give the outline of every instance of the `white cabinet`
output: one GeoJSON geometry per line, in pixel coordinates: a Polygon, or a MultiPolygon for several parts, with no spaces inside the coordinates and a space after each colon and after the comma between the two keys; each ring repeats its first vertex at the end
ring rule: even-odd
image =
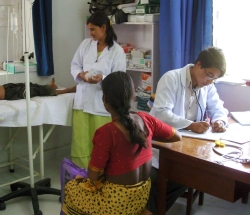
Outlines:
{"type": "MultiPolygon", "coordinates": [[[[152,62],[150,70],[134,69],[127,68],[127,73],[132,77],[136,87],[141,85],[141,72],[147,72],[151,73],[152,81],[152,93],[156,91],[157,83],[159,79],[159,69],[160,71],[159,64],[159,23],[139,22],[127,22],[120,24],[113,24],[114,31],[117,35],[117,43],[129,43],[132,47],[147,49],[151,51],[151,62],[152,62]]],[[[88,30],[86,26],[85,33],[86,31],[86,37],[90,37],[88,30]]]]}
{"type": "Polygon", "coordinates": [[[127,22],[120,24],[113,24],[113,27],[118,39],[117,40],[118,43],[128,43],[132,46],[138,48],[147,49],[151,51],[151,62],[152,62],[150,70],[134,69],[127,68],[127,72],[133,79],[136,87],[141,85],[141,72],[150,72],[152,79],[152,93],[156,91],[157,83],[159,79],[159,45],[159,23],[139,22],[127,22]]]}

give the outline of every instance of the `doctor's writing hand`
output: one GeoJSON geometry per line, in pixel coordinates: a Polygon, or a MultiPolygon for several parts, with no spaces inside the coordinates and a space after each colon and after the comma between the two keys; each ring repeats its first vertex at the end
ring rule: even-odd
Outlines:
{"type": "Polygon", "coordinates": [[[210,125],[208,122],[204,121],[199,121],[201,122],[194,122],[189,125],[186,129],[186,130],[190,130],[196,133],[204,133],[209,129],[210,125]]]}
{"type": "Polygon", "coordinates": [[[226,127],[224,122],[222,120],[218,120],[212,124],[212,132],[225,132],[226,131],[226,127]]]}

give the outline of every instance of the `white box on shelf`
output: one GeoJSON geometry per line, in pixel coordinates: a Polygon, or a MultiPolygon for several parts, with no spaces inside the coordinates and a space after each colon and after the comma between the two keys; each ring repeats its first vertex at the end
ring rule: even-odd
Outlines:
{"type": "Polygon", "coordinates": [[[144,18],[145,20],[144,16],[145,15],[136,15],[136,22],[144,22],[144,18]]]}
{"type": "Polygon", "coordinates": [[[134,65],[139,65],[144,67],[145,65],[145,59],[143,58],[132,58],[132,61],[134,65]]]}
{"type": "Polygon", "coordinates": [[[128,17],[128,22],[136,22],[136,21],[137,17],[136,19],[137,15],[131,14],[129,14],[128,17]]]}
{"type": "Polygon", "coordinates": [[[145,14],[144,17],[144,21],[147,22],[156,23],[154,22],[159,22],[159,20],[160,14],[158,13],[154,13],[156,14],[145,14]]]}
{"type": "MultiPolygon", "coordinates": [[[[25,71],[25,63],[23,62],[17,62],[13,63],[9,63],[8,66],[8,72],[15,74],[20,73],[24,73],[25,71]]],[[[32,72],[37,71],[37,65],[35,63],[29,62],[29,72],[32,72]]]]}

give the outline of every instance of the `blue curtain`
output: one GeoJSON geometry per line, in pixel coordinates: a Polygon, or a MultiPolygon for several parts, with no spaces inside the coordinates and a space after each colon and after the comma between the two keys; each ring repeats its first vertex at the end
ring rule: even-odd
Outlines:
{"type": "Polygon", "coordinates": [[[212,0],[162,0],[160,4],[160,33],[159,37],[160,47],[160,77],[166,72],[170,70],[180,68],[184,66],[189,63],[194,63],[195,60],[200,52],[206,47],[212,45],[212,0]]]}
{"type": "Polygon", "coordinates": [[[35,1],[32,8],[33,26],[34,40],[35,51],[37,63],[37,68],[38,76],[49,76],[54,74],[53,52],[52,39],[52,0],[35,0],[35,1]]]}

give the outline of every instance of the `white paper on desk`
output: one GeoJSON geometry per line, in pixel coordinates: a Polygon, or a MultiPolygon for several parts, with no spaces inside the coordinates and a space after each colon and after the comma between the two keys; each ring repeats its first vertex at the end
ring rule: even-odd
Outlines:
{"type": "Polygon", "coordinates": [[[229,127],[226,132],[221,139],[226,140],[240,144],[242,144],[250,141],[250,126],[243,126],[238,123],[233,123],[235,124],[230,124],[229,127]]]}
{"type": "Polygon", "coordinates": [[[190,137],[198,139],[213,140],[218,140],[222,138],[225,134],[226,133],[216,133],[212,132],[211,126],[205,133],[200,134],[187,130],[179,130],[179,132],[180,132],[182,136],[190,137]]]}
{"type": "Polygon", "coordinates": [[[241,112],[230,112],[232,117],[239,123],[242,125],[246,126],[250,126],[250,111],[245,111],[241,112]]]}

